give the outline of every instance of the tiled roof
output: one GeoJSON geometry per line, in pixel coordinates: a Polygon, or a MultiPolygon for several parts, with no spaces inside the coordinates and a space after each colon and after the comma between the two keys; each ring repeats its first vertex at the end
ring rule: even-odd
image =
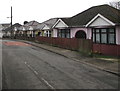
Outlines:
{"type": "Polygon", "coordinates": [[[9,22],[8,24],[0,24],[4,27],[9,27],[10,26],[9,22]]]}
{"type": "Polygon", "coordinates": [[[23,26],[36,26],[40,23],[39,22],[35,21],[31,21],[27,23],[23,26]]]}
{"type": "Polygon", "coordinates": [[[6,28],[10,27],[10,24],[9,23],[5,24],[1,24],[0,25],[2,25],[2,30],[3,32],[6,28]]]}
{"type": "Polygon", "coordinates": [[[5,31],[10,31],[15,30],[14,29],[15,27],[18,28],[23,25],[20,25],[22,24],[16,23],[13,25],[12,26],[12,30],[11,30],[11,27],[6,28],[5,31]]]}
{"type": "Polygon", "coordinates": [[[42,22],[50,28],[52,28],[55,23],[56,23],[59,18],[52,18],[44,22],[42,22]]]}
{"type": "Polygon", "coordinates": [[[71,22],[71,18],[60,18],[63,22],[69,26],[69,27],[72,26],[71,22]]]}
{"type": "Polygon", "coordinates": [[[30,30],[31,27],[33,30],[36,30],[38,25],[41,24],[39,22],[35,21],[31,21],[29,22],[22,26],[24,27],[20,28],[20,29],[24,28],[26,30],[30,30]]]}
{"type": "Polygon", "coordinates": [[[116,24],[119,24],[120,22],[120,10],[114,8],[108,5],[102,5],[98,6],[95,6],[88,9],[70,18],[69,21],[66,22],[70,25],[68,26],[84,26],[85,25],[98,14],[101,14],[102,15],[111,21],[116,24]]]}
{"type": "Polygon", "coordinates": [[[41,30],[42,30],[42,28],[46,25],[43,23],[39,24],[38,24],[36,28],[36,29],[41,30]]]}

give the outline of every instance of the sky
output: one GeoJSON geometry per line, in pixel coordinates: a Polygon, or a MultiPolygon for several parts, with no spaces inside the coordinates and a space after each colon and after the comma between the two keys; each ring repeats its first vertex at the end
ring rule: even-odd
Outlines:
{"type": "Polygon", "coordinates": [[[11,21],[11,19],[6,17],[10,17],[11,13],[10,15],[11,9],[11,5],[13,8],[13,24],[18,23],[23,24],[24,21],[33,21],[33,20],[37,21],[41,23],[51,18],[62,17],[71,17],[93,6],[95,6],[105,4],[109,4],[109,2],[116,1],[118,0],[0,0],[0,24],[5,23],[10,23],[11,21]]]}

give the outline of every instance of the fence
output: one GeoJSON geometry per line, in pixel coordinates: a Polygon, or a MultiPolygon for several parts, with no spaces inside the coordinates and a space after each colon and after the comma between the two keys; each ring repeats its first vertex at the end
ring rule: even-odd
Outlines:
{"type": "Polygon", "coordinates": [[[92,43],[92,40],[86,39],[69,38],[60,38],[56,37],[58,38],[52,37],[40,37],[42,36],[34,37],[19,36],[15,36],[17,37],[13,37],[17,39],[27,40],[34,41],[39,41],[37,42],[51,45],[56,46],[63,48],[69,49],[71,50],[75,50],[86,54],[89,55],[92,53],[103,54],[103,55],[116,56],[120,57],[120,45],[114,45],[98,44],[92,43]]]}
{"type": "Polygon", "coordinates": [[[73,50],[79,51],[86,54],[90,54],[92,51],[92,41],[88,39],[83,39],[69,38],[62,38],[48,37],[36,37],[36,39],[34,39],[41,43],[49,44],[54,46],[58,46],[59,47],[68,49],[73,50]]]}
{"type": "Polygon", "coordinates": [[[16,36],[12,38],[17,39],[18,39],[31,41],[35,41],[35,37],[31,37],[23,36],[16,36]]]}

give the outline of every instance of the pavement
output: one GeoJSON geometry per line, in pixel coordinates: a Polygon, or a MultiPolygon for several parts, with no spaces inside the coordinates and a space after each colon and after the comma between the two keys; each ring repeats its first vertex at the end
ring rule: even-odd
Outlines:
{"type": "Polygon", "coordinates": [[[78,52],[77,51],[73,51],[66,49],[61,48],[52,46],[51,45],[41,44],[37,42],[33,42],[24,40],[18,40],[32,45],[33,45],[37,47],[39,47],[43,49],[47,50],[51,52],[54,52],[55,53],[63,56],[73,60],[75,61],[82,62],[84,64],[86,64],[101,70],[114,74],[120,76],[119,70],[118,68],[120,63],[117,61],[120,61],[120,59],[116,58],[99,58],[84,56],[78,52]]]}

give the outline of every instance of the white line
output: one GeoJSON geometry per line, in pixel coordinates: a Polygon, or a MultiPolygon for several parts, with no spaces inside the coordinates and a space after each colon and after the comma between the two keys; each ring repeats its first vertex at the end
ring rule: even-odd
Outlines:
{"type": "MultiPolygon", "coordinates": [[[[43,80],[51,89],[55,89],[52,85],[47,82],[49,81],[47,81],[43,78],[41,76],[41,80],[43,80]]],[[[29,64],[26,63],[28,62],[24,62],[37,76],[38,74],[38,72],[33,69],[29,64]]]]}
{"type": "Polygon", "coordinates": [[[56,89],[51,85],[43,78],[40,78],[52,89],[56,89]]]}
{"type": "Polygon", "coordinates": [[[26,61],[25,63],[37,76],[38,74],[38,72],[33,69],[29,64],[28,65],[26,61]]]}
{"type": "Polygon", "coordinates": [[[26,60],[24,63],[27,64],[26,60]]]}
{"type": "Polygon", "coordinates": [[[31,68],[33,70],[30,66],[30,65],[27,64],[27,66],[31,68]]]}
{"type": "Polygon", "coordinates": [[[33,72],[37,75],[38,75],[38,72],[36,71],[33,72]]]}

